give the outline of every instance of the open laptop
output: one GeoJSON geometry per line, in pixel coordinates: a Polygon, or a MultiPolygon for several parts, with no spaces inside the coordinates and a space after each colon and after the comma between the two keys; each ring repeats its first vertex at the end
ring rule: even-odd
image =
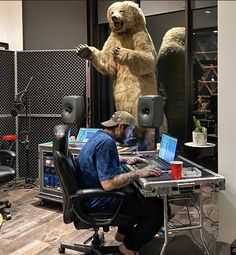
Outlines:
{"type": "Polygon", "coordinates": [[[94,134],[99,130],[101,129],[97,128],[80,128],[79,132],[75,141],[70,142],[70,146],[73,147],[77,147],[82,148],[91,137],[93,137],[94,134]]]}
{"type": "MultiPolygon", "coordinates": [[[[170,136],[166,134],[162,134],[161,142],[160,147],[159,156],[157,156],[155,152],[155,154],[150,153],[141,155],[141,157],[144,157],[147,161],[147,163],[135,163],[136,168],[142,168],[148,165],[154,165],[164,171],[170,169],[170,162],[174,160],[175,158],[176,151],[177,147],[177,138],[170,136]]],[[[125,170],[129,171],[132,170],[132,166],[128,167],[130,166],[127,165],[125,170]]],[[[170,176],[168,174],[168,180],[170,176]]],[[[149,177],[152,178],[154,177],[149,177]]]]}
{"type": "Polygon", "coordinates": [[[174,160],[175,158],[176,151],[177,147],[177,138],[170,136],[166,134],[162,134],[161,138],[161,142],[160,147],[159,156],[153,159],[157,165],[160,169],[165,170],[170,169],[170,162],[174,160]]]}

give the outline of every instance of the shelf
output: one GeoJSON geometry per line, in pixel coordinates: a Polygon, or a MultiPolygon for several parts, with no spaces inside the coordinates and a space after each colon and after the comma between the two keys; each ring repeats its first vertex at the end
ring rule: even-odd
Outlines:
{"type": "Polygon", "coordinates": [[[218,76],[217,53],[218,55],[217,46],[217,34],[213,32],[217,28],[210,28],[207,30],[199,30],[193,33],[193,51],[194,57],[201,65],[204,71],[202,77],[198,81],[194,83],[194,92],[195,92],[193,100],[194,102],[194,111],[196,112],[205,113],[206,117],[212,115],[211,110],[214,104],[211,104],[212,96],[213,94],[217,94],[218,86],[218,76]]]}
{"type": "Polygon", "coordinates": [[[206,69],[210,69],[214,68],[214,69],[219,67],[216,65],[208,65],[210,66],[204,65],[205,70],[206,69]]]}
{"type": "Polygon", "coordinates": [[[200,51],[202,52],[196,51],[198,52],[194,52],[194,54],[217,54],[217,51],[200,51]]]}
{"type": "Polygon", "coordinates": [[[213,84],[211,83],[216,84],[219,82],[217,81],[208,81],[198,80],[199,83],[208,84],[213,84]]]}
{"type": "Polygon", "coordinates": [[[199,99],[204,98],[211,98],[211,96],[209,95],[199,95],[199,97],[198,95],[199,99]]]}

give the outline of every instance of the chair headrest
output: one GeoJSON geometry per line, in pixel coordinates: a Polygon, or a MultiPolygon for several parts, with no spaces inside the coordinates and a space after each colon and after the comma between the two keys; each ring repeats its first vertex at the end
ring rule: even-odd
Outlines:
{"type": "Polygon", "coordinates": [[[66,156],[68,156],[69,150],[68,151],[70,132],[69,126],[65,125],[58,125],[54,128],[53,143],[53,147],[54,151],[58,151],[62,153],[66,156]]]}

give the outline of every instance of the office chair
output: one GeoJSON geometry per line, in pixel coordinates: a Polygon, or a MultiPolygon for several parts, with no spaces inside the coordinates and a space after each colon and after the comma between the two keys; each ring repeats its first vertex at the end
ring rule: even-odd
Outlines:
{"type": "Polygon", "coordinates": [[[79,230],[82,229],[94,229],[94,235],[82,244],[77,244],[61,243],[59,247],[58,246],[59,253],[65,253],[65,249],[69,249],[81,252],[85,254],[111,254],[119,251],[117,246],[104,246],[104,241],[103,232],[100,236],[98,232],[102,226],[104,232],[109,231],[109,226],[126,226],[135,224],[135,218],[125,215],[119,214],[119,210],[122,204],[125,194],[118,191],[107,192],[102,189],[80,189],[78,183],[78,177],[76,174],[76,166],[73,157],[69,151],[68,144],[70,134],[69,127],[65,125],[59,125],[54,128],[53,149],[53,153],[55,168],[61,185],[63,198],[63,219],[65,224],[74,223],[75,228],[79,230]],[[92,197],[102,197],[100,196],[118,198],[120,202],[118,208],[112,213],[89,213],[84,211],[84,205],[86,200],[92,197]],[[91,240],[91,246],[86,244],[91,240]]]}
{"type": "MultiPolygon", "coordinates": [[[[15,178],[15,171],[12,167],[15,157],[15,152],[8,150],[0,150],[0,186],[2,186],[8,183],[15,178]]],[[[10,220],[11,218],[11,213],[5,209],[11,207],[11,204],[8,199],[4,201],[0,201],[0,206],[1,206],[0,210],[0,214],[2,214],[3,218],[7,220],[10,220]]]]}

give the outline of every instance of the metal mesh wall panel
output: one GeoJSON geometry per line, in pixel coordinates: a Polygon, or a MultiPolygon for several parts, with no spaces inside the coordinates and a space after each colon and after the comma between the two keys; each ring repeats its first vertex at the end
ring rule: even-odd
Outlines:
{"type": "Polygon", "coordinates": [[[14,100],[14,78],[15,80],[14,73],[14,52],[10,51],[8,51],[0,50],[0,100],[1,104],[0,109],[0,115],[3,114],[10,114],[10,112],[12,108],[14,100]]]}
{"type": "Polygon", "coordinates": [[[74,50],[69,50],[65,51],[26,51],[17,53],[17,87],[18,93],[23,90],[24,90],[30,79],[33,75],[33,79],[29,87],[29,92],[28,92],[30,104],[30,113],[35,114],[61,114],[61,101],[64,96],[69,95],[77,95],[85,97],[86,93],[86,61],[77,56],[74,50]]]}
{"type": "MultiPolygon", "coordinates": [[[[16,130],[15,123],[15,118],[11,117],[3,117],[3,115],[0,119],[0,137],[1,139],[0,144],[0,148],[3,149],[9,149],[13,142],[9,141],[4,141],[3,142],[2,137],[6,135],[15,134],[16,130]]],[[[15,146],[13,146],[12,148],[14,151],[15,147],[15,146]]]]}
{"type": "MultiPolygon", "coordinates": [[[[2,137],[6,135],[15,134],[16,130],[15,123],[15,118],[9,116],[10,113],[13,105],[14,99],[15,81],[14,83],[15,78],[14,73],[14,52],[5,50],[0,50],[0,149],[9,149],[13,142],[9,141],[4,141],[3,142],[2,137]]],[[[13,145],[12,149],[16,149],[13,145]]]]}
{"type": "MultiPolygon", "coordinates": [[[[58,115],[53,117],[53,114],[61,114],[61,108],[62,98],[67,95],[78,95],[86,98],[86,61],[78,57],[73,50],[64,50],[60,51],[33,51],[17,52],[17,92],[23,91],[26,87],[32,75],[33,79],[28,88],[29,110],[29,148],[28,152],[29,160],[29,170],[27,174],[27,162],[26,157],[27,149],[22,145],[21,140],[25,141],[26,137],[23,131],[28,131],[26,117],[21,115],[18,118],[19,144],[18,143],[19,153],[19,158],[18,162],[19,170],[19,176],[24,177],[28,175],[27,177],[34,178],[38,177],[38,144],[46,142],[52,141],[53,131],[55,125],[62,124],[62,119],[58,115]]],[[[71,132],[75,134],[77,131],[77,126],[71,124],[71,132]]]]}

